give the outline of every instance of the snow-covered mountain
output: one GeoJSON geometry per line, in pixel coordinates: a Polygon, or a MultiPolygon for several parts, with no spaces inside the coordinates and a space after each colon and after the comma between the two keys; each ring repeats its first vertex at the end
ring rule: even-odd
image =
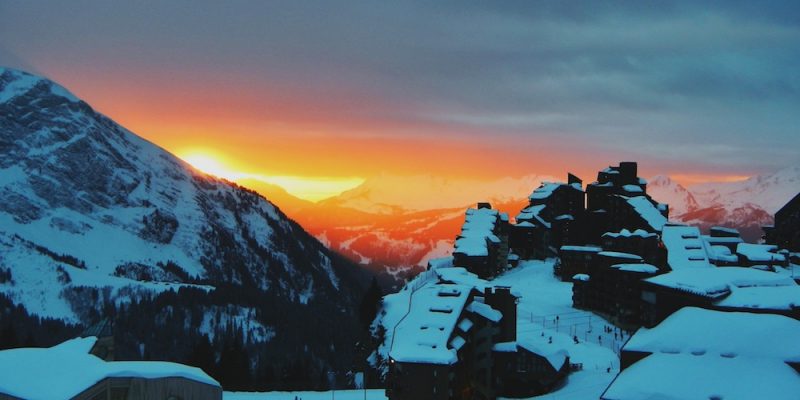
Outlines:
{"type": "Polygon", "coordinates": [[[656,176],[648,180],[648,191],[657,201],[666,202],[670,205],[670,219],[700,226],[704,229],[716,225],[738,228],[747,239],[756,240],[762,235],[761,226],[773,223],[774,213],[778,210],[800,191],[800,166],[792,166],[773,173],[754,176],[746,180],[734,182],[708,183],[693,185],[686,188],[666,176],[656,176]]]}
{"type": "Polygon", "coordinates": [[[688,212],[695,211],[699,208],[698,204],[692,193],[684,187],[667,176],[663,175],[658,175],[648,179],[647,191],[652,197],[660,202],[670,204],[670,216],[677,216],[682,215],[688,212]]]}
{"type": "Polygon", "coordinates": [[[538,187],[542,181],[553,181],[557,179],[549,176],[531,175],[515,178],[509,177],[493,180],[487,180],[439,177],[430,175],[422,175],[402,176],[386,174],[381,174],[367,180],[362,184],[333,198],[321,202],[320,206],[331,206],[349,208],[375,214],[392,214],[440,209],[448,209],[470,205],[478,201],[486,201],[501,203],[526,198],[534,188],[538,187]]]}
{"type": "Polygon", "coordinates": [[[254,299],[231,300],[224,306],[208,307],[206,314],[189,321],[176,321],[212,337],[230,322],[243,329],[250,342],[289,340],[307,343],[306,352],[329,364],[335,361],[333,348],[344,349],[352,345],[348,326],[357,326],[355,310],[366,285],[364,271],[329,250],[259,194],[201,173],[167,152],[124,129],[57,84],[23,72],[0,68],[0,268],[10,272],[14,278],[0,284],[0,292],[32,313],[76,323],[91,323],[86,316],[100,314],[103,300],[118,304],[183,287],[194,287],[211,294],[220,286],[254,294],[254,299]],[[270,321],[269,314],[306,316],[310,312],[342,328],[325,332],[309,328],[308,321],[289,319],[270,321]],[[268,313],[261,306],[277,308],[268,313]]]}

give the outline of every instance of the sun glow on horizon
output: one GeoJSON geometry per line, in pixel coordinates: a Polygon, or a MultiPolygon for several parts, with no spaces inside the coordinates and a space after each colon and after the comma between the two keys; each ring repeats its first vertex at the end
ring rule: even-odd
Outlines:
{"type": "MultiPolygon", "coordinates": [[[[361,185],[365,180],[359,177],[280,176],[275,176],[239,171],[231,166],[223,156],[218,155],[211,151],[201,150],[194,150],[180,153],[179,157],[200,172],[247,186],[248,181],[255,181],[281,187],[290,194],[301,199],[316,202],[335,196],[361,185]]],[[[250,189],[259,191],[257,186],[250,189]]]]}

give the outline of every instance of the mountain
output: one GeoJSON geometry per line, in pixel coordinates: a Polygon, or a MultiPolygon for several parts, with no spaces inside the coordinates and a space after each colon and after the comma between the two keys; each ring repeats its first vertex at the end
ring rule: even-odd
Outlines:
{"type": "Polygon", "coordinates": [[[700,206],[690,191],[667,176],[661,175],[656,176],[648,179],[647,191],[652,197],[660,202],[670,204],[670,216],[677,216],[682,215],[688,212],[696,211],[700,206]]]}
{"type": "Polygon", "coordinates": [[[164,150],[124,129],[54,82],[16,70],[0,68],[0,271],[11,277],[0,281],[0,294],[34,315],[85,325],[110,317],[131,331],[118,332],[117,355],[134,359],[148,357],[185,361],[201,335],[222,347],[234,342],[253,352],[254,368],[259,370],[268,359],[271,368],[303,361],[305,371],[347,370],[358,328],[357,309],[369,279],[362,269],[329,250],[260,194],[201,173],[164,150]],[[158,337],[168,331],[173,337],[158,337]]]}
{"type": "Polygon", "coordinates": [[[494,180],[485,180],[461,178],[449,178],[426,175],[398,176],[383,173],[368,179],[360,185],[333,198],[322,201],[320,205],[324,207],[332,206],[353,209],[374,214],[398,214],[439,209],[450,209],[470,205],[478,201],[488,201],[496,203],[502,203],[526,198],[543,181],[551,181],[556,179],[549,176],[531,175],[515,178],[510,177],[494,180]]]}
{"type": "Polygon", "coordinates": [[[686,188],[664,176],[657,176],[648,180],[648,191],[657,201],[667,202],[670,206],[670,219],[698,226],[705,230],[712,226],[725,226],[739,229],[743,236],[750,241],[757,241],[763,233],[760,227],[773,223],[774,213],[778,210],[800,191],[800,166],[792,166],[773,173],[758,175],[742,181],[715,183],[707,183],[692,185],[686,188]]]}
{"type": "MultiPolygon", "coordinates": [[[[384,286],[395,287],[424,268],[430,259],[449,255],[456,237],[464,220],[464,210],[479,201],[490,201],[495,208],[515,214],[527,204],[527,197],[543,180],[554,180],[550,177],[531,175],[519,178],[507,178],[491,181],[440,178],[427,175],[403,176],[382,174],[366,181],[358,187],[318,203],[310,203],[280,195],[275,197],[277,206],[332,249],[381,276],[384,286]]],[[[252,188],[264,193],[276,190],[255,183],[252,188]]]]}

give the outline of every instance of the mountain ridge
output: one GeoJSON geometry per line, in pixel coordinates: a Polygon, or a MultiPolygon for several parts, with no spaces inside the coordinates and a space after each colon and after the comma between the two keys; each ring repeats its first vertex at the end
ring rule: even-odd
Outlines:
{"type": "MultiPolygon", "coordinates": [[[[370,276],[323,245],[262,196],[253,191],[197,171],[173,155],[113,122],[54,82],[16,70],[0,69],[0,174],[0,266],[13,274],[13,278],[0,284],[0,293],[38,316],[58,318],[71,323],[92,324],[96,318],[111,317],[107,310],[124,308],[162,298],[192,312],[182,320],[171,320],[157,310],[153,315],[173,330],[189,329],[185,335],[199,334],[222,340],[237,340],[276,362],[288,359],[295,346],[305,343],[307,357],[317,367],[347,369],[348,360],[332,349],[351,349],[358,325],[357,308],[370,276]],[[343,328],[322,337],[323,328],[309,329],[309,324],[339,324],[343,328]],[[284,315],[304,316],[312,313],[322,315],[312,322],[290,319],[284,315]],[[187,289],[195,290],[191,295],[173,296],[187,289]]],[[[193,341],[188,338],[173,349],[159,348],[156,340],[145,341],[156,357],[183,360],[193,341]]],[[[134,359],[144,356],[134,338],[119,342],[119,353],[134,359]]]]}

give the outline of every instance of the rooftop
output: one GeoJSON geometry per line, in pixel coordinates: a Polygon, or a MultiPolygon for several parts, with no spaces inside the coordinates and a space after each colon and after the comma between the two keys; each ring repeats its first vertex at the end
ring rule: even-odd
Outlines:
{"type": "Polygon", "coordinates": [[[675,271],[686,269],[713,268],[709,261],[705,248],[704,242],[702,241],[699,228],[691,226],[672,225],[668,225],[663,227],[662,236],[662,240],[667,250],[668,260],[668,264],[671,269],[675,271]]]}
{"type": "Polygon", "coordinates": [[[652,353],[621,372],[601,398],[608,400],[691,399],[794,399],[800,392],[800,382],[797,371],[785,363],[800,360],[800,342],[794,339],[800,336],[800,322],[780,315],[712,311],[690,307],[678,311],[653,329],[642,328],[626,343],[622,350],[652,353]],[[774,333],[767,338],[766,332],[774,333]]]}
{"type": "Polygon", "coordinates": [[[117,377],[147,378],[152,379],[171,377],[181,377],[217,387],[220,387],[219,383],[198,368],[175,363],[155,361],[121,361],[107,362],[88,353],[97,340],[96,336],[69,340],[51,348],[23,348],[0,351],[0,393],[31,400],[70,399],[103,379],[117,377]]]}
{"type": "Polygon", "coordinates": [[[409,312],[396,327],[393,344],[389,354],[392,359],[400,362],[442,364],[454,364],[457,360],[457,349],[450,345],[450,340],[456,326],[460,319],[472,288],[466,285],[446,284],[438,284],[423,287],[412,294],[409,312]]]}
{"type": "Polygon", "coordinates": [[[634,209],[646,222],[653,230],[660,232],[667,222],[667,218],[663,216],[653,203],[645,196],[628,197],[627,201],[634,209]]]}
{"type": "Polygon", "coordinates": [[[764,287],[792,286],[796,287],[797,283],[787,275],[747,268],[735,267],[713,267],[705,269],[695,269],[677,270],[658,276],[646,279],[646,282],[657,285],[676,289],[711,298],[719,298],[741,288],[764,287]]]}

